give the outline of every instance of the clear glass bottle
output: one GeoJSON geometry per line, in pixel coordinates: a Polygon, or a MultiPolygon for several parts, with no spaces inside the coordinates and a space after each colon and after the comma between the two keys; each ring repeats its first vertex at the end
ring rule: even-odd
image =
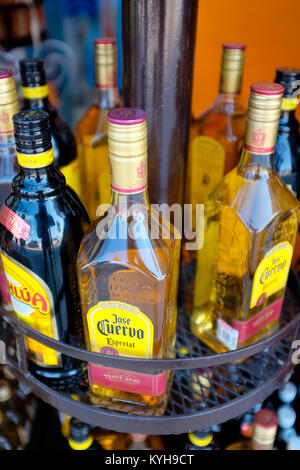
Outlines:
{"type": "Polygon", "coordinates": [[[251,86],[248,111],[246,136],[239,165],[221,180],[205,201],[205,215],[204,246],[198,252],[193,314],[191,320],[191,328],[194,334],[200,338],[218,353],[242,347],[274,333],[277,329],[298,226],[297,219],[299,203],[273,169],[273,160],[283,89],[282,85],[270,83],[256,83],[251,86]]]}
{"type": "MultiPolygon", "coordinates": [[[[223,46],[219,93],[213,105],[196,119],[192,119],[190,130],[186,185],[185,203],[192,204],[192,220],[190,224],[195,232],[196,226],[196,204],[201,204],[220,180],[237,165],[245,131],[246,112],[241,102],[241,91],[245,54],[245,45],[237,43],[225,43],[223,46]]],[[[189,250],[185,239],[182,248],[180,280],[180,296],[187,311],[191,313],[192,309],[196,266],[197,250],[189,250]]]]}
{"type": "MultiPolygon", "coordinates": [[[[0,68],[0,208],[10,193],[12,188],[11,183],[18,171],[18,167],[13,128],[12,116],[19,111],[15,84],[12,72],[8,69],[0,68]]],[[[2,299],[2,306],[11,313],[13,308],[11,307],[9,291],[6,279],[3,270],[1,260],[0,262],[0,291],[2,299]]]]}
{"type": "Polygon", "coordinates": [[[83,198],[89,213],[91,220],[96,219],[96,213],[97,209],[100,204],[106,204],[111,202],[110,176],[110,172],[107,141],[107,115],[109,111],[121,105],[117,86],[116,65],[116,50],[115,39],[111,38],[102,38],[94,41],[95,78],[97,93],[96,99],[78,123],[76,127],[76,135],[78,146],[82,179],[82,184],[84,189],[83,198]]]}
{"type": "MultiPolygon", "coordinates": [[[[130,108],[119,108],[108,113],[108,139],[113,202],[108,211],[93,223],[85,234],[79,252],[77,265],[87,349],[106,354],[145,358],[161,358],[174,357],[177,304],[177,287],[179,264],[180,236],[172,225],[168,225],[160,215],[150,209],[147,188],[147,139],[146,116],[144,111],[130,108]]],[[[89,381],[92,402],[97,405],[117,410],[142,414],[161,414],[165,411],[173,374],[169,371],[151,373],[131,372],[89,364],[89,381]]]]}
{"type": "Polygon", "coordinates": [[[193,204],[193,211],[195,204],[201,204],[221,178],[237,165],[245,131],[246,112],[242,105],[240,96],[243,74],[245,51],[245,45],[237,43],[225,43],[223,46],[219,93],[212,107],[202,113],[197,119],[193,119],[190,128],[190,135],[186,191],[186,202],[193,204]]]}

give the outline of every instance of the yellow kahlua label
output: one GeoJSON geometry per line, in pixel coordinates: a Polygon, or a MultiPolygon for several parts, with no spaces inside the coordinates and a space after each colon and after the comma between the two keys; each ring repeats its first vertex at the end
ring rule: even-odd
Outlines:
{"type": "Polygon", "coordinates": [[[99,352],[106,354],[121,356],[147,358],[151,358],[153,349],[153,325],[150,319],[140,311],[137,307],[118,301],[102,301],[89,310],[87,316],[87,320],[90,344],[92,351],[99,352]]]}
{"type": "Polygon", "coordinates": [[[190,152],[191,170],[190,174],[191,176],[190,201],[193,205],[203,203],[204,199],[208,196],[211,191],[224,175],[225,159],[225,151],[222,145],[216,140],[210,137],[204,136],[199,136],[192,139],[190,152]]]}
{"type": "Polygon", "coordinates": [[[261,261],[256,269],[254,277],[250,303],[250,308],[262,305],[265,299],[271,295],[284,288],[286,284],[293,252],[293,248],[289,242],[281,242],[276,245],[270,250],[267,253],[261,261]]]}
{"type": "Polygon", "coordinates": [[[79,197],[81,197],[81,183],[80,176],[79,159],[75,158],[71,163],[59,169],[62,172],[66,179],[66,183],[76,192],[79,197]]]}
{"type": "MultiPolygon", "coordinates": [[[[38,276],[6,254],[1,253],[1,257],[6,278],[8,283],[11,301],[14,310],[18,318],[24,323],[30,327],[51,338],[58,339],[58,335],[56,321],[54,313],[54,304],[51,292],[43,280],[38,276]]],[[[60,354],[53,350],[28,337],[27,338],[27,345],[30,359],[42,366],[60,366],[60,354]]]]}
{"type": "Polygon", "coordinates": [[[283,98],[281,104],[281,110],[284,110],[291,111],[296,109],[298,105],[298,99],[296,98],[283,98]]]}

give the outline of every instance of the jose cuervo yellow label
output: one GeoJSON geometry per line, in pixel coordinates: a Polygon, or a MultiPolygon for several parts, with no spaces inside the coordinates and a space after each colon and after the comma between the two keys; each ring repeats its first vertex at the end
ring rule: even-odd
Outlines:
{"type": "MultiPolygon", "coordinates": [[[[104,354],[118,356],[146,358],[151,358],[153,350],[153,325],[150,319],[140,311],[137,307],[118,301],[102,301],[89,310],[87,317],[88,328],[91,350],[97,352],[104,354]]],[[[89,364],[89,375],[91,383],[99,386],[137,393],[146,394],[153,396],[161,395],[165,390],[165,383],[166,376],[165,372],[157,374],[145,374],[89,364]]]]}

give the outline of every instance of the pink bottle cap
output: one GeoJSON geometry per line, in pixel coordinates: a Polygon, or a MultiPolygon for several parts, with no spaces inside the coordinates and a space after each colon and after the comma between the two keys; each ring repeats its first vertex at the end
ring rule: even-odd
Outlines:
{"type": "Polygon", "coordinates": [[[145,440],[147,437],[147,435],[145,434],[140,434],[135,433],[131,434],[132,439],[137,442],[141,442],[145,440]]]}
{"type": "Polygon", "coordinates": [[[223,49],[236,49],[243,50],[247,47],[244,44],[236,42],[228,42],[223,44],[223,49]]]}
{"type": "Polygon", "coordinates": [[[109,122],[116,124],[123,125],[133,125],[141,123],[146,120],[146,111],[136,108],[116,108],[109,112],[107,117],[109,122]]]}
{"type": "Polygon", "coordinates": [[[276,83],[268,82],[256,82],[250,85],[250,90],[255,93],[259,94],[268,95],[278,95],[283,93],[285,88],[281,85],[276,83]]]}
{"type": "Polygon", "coordinates": [[[268,428],[272,428],[276,427],[278,423],[278,419],[276,413],[269,409],[264,408],[266,409],[262,409],[255,414],[254,419],[255,424],[259,425],[259,426],[267,429],[268,428]]]}
{"type": "Polygon", "coordinates": [[[98,38],[94,39],[94,44],[115,44],[116,42],[115,38],[109,37],[106,37],[102,38],[98,38]]]}
{"type": "Polygon", "coordinates": [[[2,79],[12,77],[12,75],[13,75],[11,70],[6,68],[0,68],[0,79],[2,79]]]}

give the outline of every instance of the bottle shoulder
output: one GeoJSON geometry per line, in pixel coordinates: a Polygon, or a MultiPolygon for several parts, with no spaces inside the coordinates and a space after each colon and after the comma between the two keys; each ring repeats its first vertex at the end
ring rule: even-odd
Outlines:
{"type": "Polygon", "coordinates": [[[229,113],[221,113],[211,107],[197,118],[192,120],[190,133],[192,138],[201,135],[209,136],[217,139],[222,136],[222,137],[227,136],[228,140],[230,140],[235,137],[242,139],[244,135],[246,123],[246,116],[245,112],[229,113]]]}
{"type": "Polygon", "coordinates": [[[268,168],[257,165],[252,165],[244,168],[237,167],[225,176],[217,185],[205,202],[205,211],[207,215],[222,212],[227,214],[228,218],[229,214],[235,214],[250,232],[260,232],[267,226],[277,220],[289,216],[296,221],[300,203],[274,171],[268,168]]]}
{"type": "Polygon", "coordinates": [[[103,263],[108,263],[119,264],[130,269],[140,270],[145,274],[158,279],[162,279],[169,275],[174,262],[179,258],[180,246],[180,240],[174,238],[172,234],[167,238],[163,238],[158,232],[164,232],[164,236],[168,237],[166,233],[166,228],[160,223],[154,222],[150,223],[146,219],[135,217],[123,217],[118,214],[109,219],[107,213],[92,223],[83,238],[79,252],[78,259],[78,265],[82,271],[91,266],[95,267],[103,263]]]}
{"type": "Polygon", "coordinates": [[[82,117],[77,123],[75,128],[75,132],[78,137],[82,136],[96,133],[100,118],[105,115],[105,110],[101,110],[100,105],[95,101],[86,111],[82,117]]]}

